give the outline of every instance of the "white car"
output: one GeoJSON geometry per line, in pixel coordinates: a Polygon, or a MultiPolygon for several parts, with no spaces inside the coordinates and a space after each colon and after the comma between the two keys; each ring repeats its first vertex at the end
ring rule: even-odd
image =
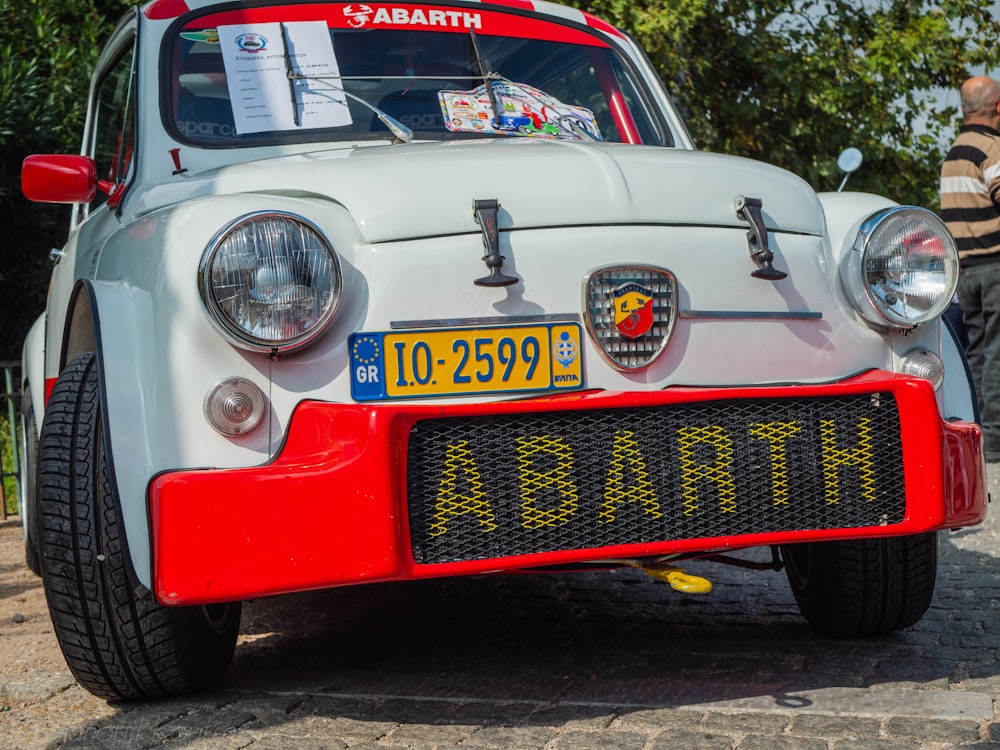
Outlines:
{"type": "Polygon", "coordinates": [[[235,647],[241,600],[371,582],[528,570],[634,566],[682,590],[707,590],[709,583],[677,566],[688,558],[732,561],[739,549],[772,548],[772,570],[784,567],[804,617],[827,634],[870,635],[910,626],[924,614],[934,589],[937,532],[977,524],[986,512],[981,432],[962,355],[938,319],[953,296],[958,268],[954,241],[934,213],[867,194],[819,193],[787,171],[753,161],[697,151],[648,60],[628,36],[584,12],[533,0],[359,3],[155,0],[127,15],[112,35],[94,75],[81,155],[36,155],[23,164],[22,191],[33,200],[74,204],[68,242],[57,254],[46,310],[25,341],[23,517],[28,562],[43,578],[55,630],[69,666],[84,688],[110,699],[143,699],[203,689],[224,673],[235,647]]]}

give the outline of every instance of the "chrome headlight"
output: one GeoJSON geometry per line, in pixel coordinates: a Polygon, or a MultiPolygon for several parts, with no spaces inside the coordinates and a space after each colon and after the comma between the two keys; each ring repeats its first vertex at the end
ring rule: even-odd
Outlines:
{"type": "Polygon", "coordinates": [[[318,336],[332,317],[339,303],[342,280],[339,262],[334,250],[318,228],[299,216],[282,213],[258,213],[242,217],[224,228],[209,245],[202,259],[199,274],[200,293],[210,318],[231,342],[243,348],[259,352],[286,351],[304,346],[318,336]]]}
{"type": "Polygon", "coordinates": [[[930,211],[915,207],[895,207],[875,214],[861,225],[853,248],[842,267],[842,279],[854,306],[862,317],[873,323],[908,329],[937,318],[950,303],[956,287],[958,274],[958,259],[956,243],[942,220],[930,211]]]}

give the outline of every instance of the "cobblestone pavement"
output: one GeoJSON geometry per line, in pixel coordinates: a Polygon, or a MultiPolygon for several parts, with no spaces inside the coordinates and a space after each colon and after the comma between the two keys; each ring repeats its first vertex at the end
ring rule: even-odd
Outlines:
{"type": "MultiPolygon", "coordinates": [[[[245,606],[242,637],[231,669],[218,689],[187,699],[140,705],[116,705],[97,700],[75,685],[57,651],[38,581],[23,567],[18,525],[0,522],[0,748],[182,748],[186,750],[285,749],[472,748],[479,750],[710,750],[1000,749],[1000,512],[980,527],[941,536],[938,586],[930,612],[914,628],[882,638],[840,642],[817,634],[802,622],[782,573],[752,571],[704,562],[687,568],[714,581],[711,595],[682,596],[634,571],[556,575],[529,575],[371,586],[258,601],[245,606]]],[[[999,497],[1000,465],[990,465],[992,496],[999,497]]]]}

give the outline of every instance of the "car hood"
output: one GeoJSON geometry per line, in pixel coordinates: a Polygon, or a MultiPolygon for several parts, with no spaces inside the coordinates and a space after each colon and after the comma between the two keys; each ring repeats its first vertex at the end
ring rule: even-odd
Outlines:
{"type": "Polygon", "coordinates": [[[313,152],[243,163],[196,175],[153,191],[143,199],[147,209],[173,202],[170,194],[181,189],[185,196],[257,192],[318,197],[339,202],[351,212],[366,242],[380,242],[480,231],[471,208],[475,199],[496,199],[500,205],[498,220],[501,229],[624,224],[661,224],[747,227],[736,216],[735,200],[740,196],[761,198],[767,229],[822,236],[825,226],[823,210],[812,188],[800,178],[776,167],[741,158],[677,149],[521,138],[407,144],[313,152]]]}

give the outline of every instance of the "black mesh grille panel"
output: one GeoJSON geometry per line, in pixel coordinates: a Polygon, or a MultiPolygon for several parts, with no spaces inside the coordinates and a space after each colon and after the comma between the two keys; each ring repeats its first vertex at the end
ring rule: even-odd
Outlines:
{"type": "Polygon", "coordinates": [[[855,527],[901,522],[905,504],[898,410],[890,393],[843,397],[723,401],[645,408],[555,412],[421,420],[410,434],[408,458],[408,503],[413,552],[417,563],[437,563],[624,544],[766,532],[855,527]]]}

